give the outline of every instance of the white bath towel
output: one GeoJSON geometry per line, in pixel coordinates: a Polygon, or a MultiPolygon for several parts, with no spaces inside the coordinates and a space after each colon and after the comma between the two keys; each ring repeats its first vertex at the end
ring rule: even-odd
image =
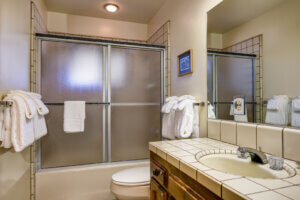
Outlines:
{"type": "Polygon", "coordinates": [[[270,99],[269,101],[268,99],[267,106],[267,110],[278,111],[279,109],[279,101],[276,99],[270,99]]]}
{"type": "Polygon", "coordinates": [[[21,91],[22,90],[14,90],[9,92],[9,93],[12,94],[22,95],[30,99],[33,103],[35,107],[35,108],[40,115],[45,115],[49,113],[49,111],[47,107],[45,105],[41,100],[41,95],[37,93],[21,91]]]}
{"type": "Polygon", "coordinates": [[[175,112],[174,107],[177,105],[178,97],[174,96],[173,97],[169,97],[166,99],[166,103],[163,105],[162,110],[163,115],[162,128],[162,135],[164,138],[171,139],[175,139],[175,112]]]}
{"type": "Polygon", "coordinates": [[[291,115],[291,126],[298,127],[300,127],[300,111],[299,113],[300,109],[299,111],[300,101],[300,97],[295,98],[292,102],[291,115]]]}
{"type": "Polygon", "coordinates": [[[194,115],[194,111],[193,106],[195,102],[196,101],[189,98],[185,98],[184,100],[178,102],[176,109],[175,118],[175,136],[178,138],[186,138],[190,137],[193,131],[194,115]]]}
{"type": "MultiPolygon", "coordinates": [[[[10,148],[12,147],[11,138],[11,109],[10,107],[7,107],[3,108],[3,118],[2,133],[2,143],[0,147],[6,148],[10,148]]],[[[2,99],[5,101],[8,99],[6,98],[2,99]]]]}
{"type": "Polygon", "coordinates": [[[64,104],[64,131],[67,133],[73,133],[84,132],[85,111],[85,102],[83,101],[65,101],[64,104]]]}
{"type": "Polygon", "coordinates": [[[271,99],[279,101],[278,102],[278,106],[279,106],[278,110],[269,110],[267,109],[265,122],[269,124],[286,126],[289,124],[290,120],[290,113],[289,98],[285,95],[276,95],[271,98],[271,99]]]}
{"type": "Polygon", "coordinates": [[[216,118],[214,110],[214,108],[208,100],[208,118],[211,119],[215,119],[216,118]]]}
{"type": "Polygon", "coordinates": [[[292,108],[294,112],[300,112],[300,97],[295,98],[292,102],[292,108]]]}
{"type": "Polygon", "coordinates": [[[34,127],[33,120],[26,117],[26,106],[24,101],[19,95],[7,94],[7,99],[13,102],[12,106],[11,107],[11,142],[16,152],[19,152],[23,150],[34,142],[34,127]]]}
{"type": "Polygon", "coordinates": [[[199,106],[194,106],[194,114],[193,127],[192,138],[199,138],[199,106]]]}

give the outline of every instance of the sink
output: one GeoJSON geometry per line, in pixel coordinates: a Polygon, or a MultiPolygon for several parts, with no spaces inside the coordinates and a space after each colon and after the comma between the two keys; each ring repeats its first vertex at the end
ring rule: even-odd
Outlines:
{"type": "Polygon", "coordinates": [[[269,164],[265,164],[265,165],[253,162],[252,162],[250,157],[246,159],[241,159],[236,156],[236,151],[214,150],[208,151],[203,151],[196,154],[196,158],[200,163],[205,165],[208,167],[222,172],[240,176],[244,176],[248,177],[257,178],[271,179],[286,178],[293,176],[296,174],[295,170],[291,167],[285,164],[283,170],[273,170],[269,168],[269,164]]]}

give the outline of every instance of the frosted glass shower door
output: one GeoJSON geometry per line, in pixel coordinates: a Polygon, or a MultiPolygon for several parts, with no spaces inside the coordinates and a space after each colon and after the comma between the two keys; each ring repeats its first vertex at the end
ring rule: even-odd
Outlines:
{"type": "Polygon", "coordinates": [[[50,111],[46,118],[48,133],[41,141],[41,163],[43,168],[66,166],[95,163],[103,162],[103,110],[105,105],[103,100],[103,46],[97,45],[67,42],[42,41],[41,56],[41,93],[44,101],[47,105],[50,111]],[[83,133],[65,133],[63,130],[63,103],[68,100],[86,101],[86,110],[85,129],[83,133]]]}
{"type": "Polygon", "coordinates": [[[155,51],[136,49],[129,49],[113,47],[111,50],[111,105],[111,136],[110,140],[111,148],[111,161],[119,161],[141,159],[149,158],[148,142],[153,141],[161,140],[160,108],[161,96],[161,51],[155,51]]]}
{"type": "Polygon", "coordinates": [[[246,102],[251,103],[247,104],[248,118],[249,122],[254,122],[254,110],[255,104],[251,104],[255,101],[254,97],[255,93],[254,84],[254,71],[253,62],[254,62],[252,58],[244,58],[228,56],[216,56],[216,60],[217,92],[216,98],[217,106],[217,117],[220,119],[233,119],[233,117],[229,115],[230,109],[230,104],[235,96],[241,95],[246,97],[246,102]]]}

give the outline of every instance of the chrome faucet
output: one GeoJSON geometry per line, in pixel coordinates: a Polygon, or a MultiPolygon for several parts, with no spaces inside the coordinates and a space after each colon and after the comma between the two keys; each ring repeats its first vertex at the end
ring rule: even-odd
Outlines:
{"type": "Polygon", "coordinates": [[[240,158],[244,158],[248,157],[246,156],[247,152],[250,156],[252,161],[255,162],[263,164],[267,164],[268,162],[267,156],[262,152],[252,148],[244,147],[238,147],[237,151],[240,153],[238,154],[240,158]]]}

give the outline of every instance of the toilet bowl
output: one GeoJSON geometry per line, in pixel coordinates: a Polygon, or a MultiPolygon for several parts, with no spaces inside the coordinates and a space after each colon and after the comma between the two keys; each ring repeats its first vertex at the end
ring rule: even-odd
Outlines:
{"type": "Polygon", "coordinates": [[[111,191],[115,196],[118,200],[149,200],[150,196],[150,168],[148,167],[139,167],[135,168],[131,168],[120,171],[114,174],[113,174],[112,178],[111,187],[111,191]]]}

